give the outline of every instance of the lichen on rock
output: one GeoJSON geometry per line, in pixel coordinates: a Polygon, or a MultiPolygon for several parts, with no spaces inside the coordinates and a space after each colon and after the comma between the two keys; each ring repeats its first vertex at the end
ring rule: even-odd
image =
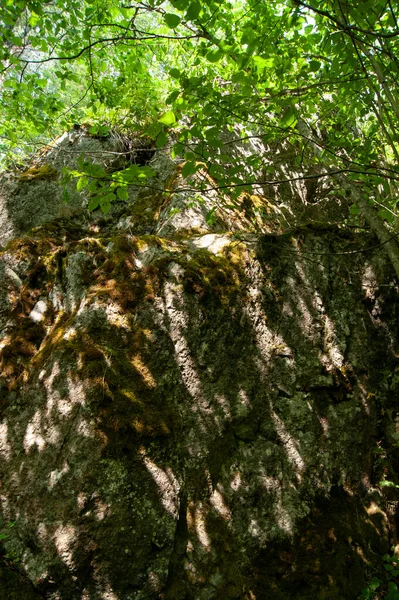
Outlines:
{"type": "Polygon", "coordinates": [[[245,231],[240,213],[236,229],[221,218],[213,229],[203,221],[167,220],[167,205],[173,208],[173,197],[147,193],[103,220],[52,219],[9,244],[0,254],[0,453],[1,457],[0,582],[11,598],[146,600],[155,599],[265,599],[356,598],[366,583],[370,566],[382,569],[382,558],[397,538],[379,483],[383,466],[375,449],[384,444],[384,410],[397,411],[388,390],[394,395],[397,364],[397,285],[381,248],[367,254],[340,255],[355,243],[359,249],[370,246],[369,234],[332,227],[293,227],[288,234],[245,231]],[[16,576],[21,582],[21,597],[15,586],[16,576]]]}

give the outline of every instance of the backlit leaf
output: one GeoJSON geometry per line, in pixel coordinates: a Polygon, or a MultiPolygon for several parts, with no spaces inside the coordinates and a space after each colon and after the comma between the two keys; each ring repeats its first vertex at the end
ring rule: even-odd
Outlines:
{"type": "Polygon", "coordinates": [[[168,111],[158,119],[158,123],[159,122],[167,126],[171,126],[176,123],[176,119],[175,115],[173,111],[168,111]]]}
{"type": "Polygon", "coordinates": [[[166,13],[164,16],[164,20],[168,27],[172,29],[176,28],[180,23],[181,22],[181,18],[177,15],[170,13],[166,13]]]}

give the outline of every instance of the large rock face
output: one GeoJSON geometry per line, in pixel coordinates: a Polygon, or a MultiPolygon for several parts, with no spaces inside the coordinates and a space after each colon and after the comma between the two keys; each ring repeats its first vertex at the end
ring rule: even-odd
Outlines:
{"type": "MultiPolygon", "coordinates": [[[[178,211],[187,194],[168,197],[147,190],[106,219],[55,220],[9,242],[0,256],[0,371],[1,540],[0,599],[95,600],[324,599],[355,599],[396,539],[394,523],[395,494],[385,498],[377,485],[384,475],[386,454],[397,439],[392,420],[396,415],[398,291],[382,248],[363,252],[376,243],[371,235],[331,226],[295,228],[288,236],[277,233],[246,233],[248,207],[224,220],[221,213],[212,228],[204,220],[209,198],[178,211]]],[[[160,153],[152,163],[179,187],[178,165],[160,153]]]]}

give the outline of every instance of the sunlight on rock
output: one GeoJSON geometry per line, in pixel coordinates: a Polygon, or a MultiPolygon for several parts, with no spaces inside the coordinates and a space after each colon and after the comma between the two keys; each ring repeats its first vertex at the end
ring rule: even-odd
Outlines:
{"type": "MultiPolygon", "coordinates": [[[[95,580],[97,587],[98,591],[96,591],[96,600],[119,600],[120,597],[114,592],[109,582],[105,580],[105,576],[103,573],[99,573],[97,568],[93,575],[93,579],[95,580]]],[[[85,587],[82,592],[78,600],[93,600],[92,592],[88,591],[85,587]]]]}
{"type": "MultiPolygon", "coordinates": [[[[131,328],[129,322],[128,317],[126,313],[120,305],[109,302],[105,307],[105,312],[108,322],[113,325],[119,328],[125,329],[126,331],[130,331],[131,328]]],[[[89,310],[92,310],[93,306],[92,304],[89,310]]]]}
{"type": "Polygon", "coordinates": [[[361,403],[367,415],[370,415],[370,399],[367,391],[365,387],[362,382],[358,381],[358,384],[361,391],[362,392],[360,397],[361,403]]]}
{"type": "Polygon", "coordinates": [[[50,537],[49,528],[47,524],[43,522],[40,522],[37,527],[37,533],[38,537],[42,542],[46,543],[50,537]]]}
{"type": "Polygon", "coordinates": [[[118,597],[111,587],[111,586],[108,582],[105,586],[105,590],[103,591],[101,596],[101,600],[119,600],[118,597]]]}
{"type": "Polygon", "coordinates": [[[276,523],[278,527],[288,534],[291,534],[293,530],[293,521],[287,509],[285,508],[283,498],[283,482],[274,477],[262,475],[260,477],[261,484],[268,493],[272,493],[275,499],[274,502],[274,510],[276,523]]]}
{"type": "Polygon", "coordinates": [[[156,382],[149,369],[142,360],[139,354],[135,354],[132,358],[130,362],[135,368],[139,372],[147,386],[152,389],[156,387],[156,382]]]}
{"type": "Polygon", "coordinates": [[[230,486],[234,491],[238,491],[238,490],[241,486],[241,474],[237,471],[236,471],[230,484],[230,486]]]}
{"type": "Polygon", "coordinates": [[[5,519],[9,520],[11,519],[11,515],[13,514],[11,509],[9,500],[7,496],[0,494],[0,502],[1,512],[5,519]]]}
{"type": "Polygon", "coordinates": [[[97,521],[103,521],[107,517],[109,517],[112,513],[110,506],[101,499],[97,497],[97,493],[92,494],[90,498],[90,504],[89,499],[86,495],[81,492],[79,492],[76,499],[77,505],[81,512],[85,517],[89,517],[93,513],[97,521]],[[94,508],[85,508],[87,504],[91,507],[94,500],[94,508]]]}
{"type": "Polygon", "coordinates": [[[367,264],[364,269],[362,280],[362,288],[365,292],[365,296],[367,299],[374,300],[376,292],[378,289],[378,279],[376,275],[374,267],[372,264],[367,264]]]}
{"type": "MultiPolygon", "coordinates": [[[[72,340],[76,337],[77,331],[75,327],[69,327],[66,331],[63,336],[63,340],[64,339],[68,341],[72,340]]],[[[79,310],[78,313],[79,315],[79,310]]]]}
{"type": "MultiPolygon", "coordinates": [[[[192,410],[199,415],[199,425],[204,433],[207,429],[207,421],[211,421],[208,417],[212,414],[212,410],[209,406],[209,400],[205,397],[202,386],[201,380],[198,374],[196,365],[190,354],[191,354],[186,338],[186,333],[188,325],[188,318],[187,313],[183,310],[184,306],[184,296],[179,286],[173,283],[166,282],[164,287],[165,305],[165,311],[167,316],[165,326],[169,329],[169,333],[175,348],[175,360],[180,369],[180,373],[187,390],[195,401],[192,405],[192,410]]],[[[214,426],[214,422],[212,419],[212,425],[214,426]]]]}
{"type": "Polygon", "coordinates": [[[245,390],[241,389],[240,389],[238,394],[238,398],[241,404],[247,408],[251,407],[251,403],[245,390]]]}
{"type": "Polygon", "coordinates": [[[87,497],[83,492],[79,492],[76,499],[77,504],[80,510],[83,509],[86,503],[88,498],[87,497]]]}
{"type": "Polygon", "coordinates": [[[185,274],[185,270],[181,264],[174,262],[170,262],[168,269],[169,274],[179,283],[183,280],[185,274]]]}
{"type": "Polygon", "coordinates": [[[218,489],[215,489],[213,493],[210,497],[210,502],[213,507],[221,517],[224,521],[229,521],[232,519],[232,515],[230,509],[225,502],[224,497],[218,489]]]}
{"type": "MultiPolygon", "coordinates": [[[[230,404],[225,395],[220,394],[216,394],[215,396],[215,400],[222,409],[222,410],[224,414],[223,421],[231,421],[232,417],[230,404]]],[[[221,421],[220,425],[221,429],[223,427],[223,423],[221,421]]]]}
{"type": "Polygon", "coordinates": [[[315,335],[314,328],[314,318],[307,303],[307,300],[301,296],[298,292],[298,285],[297,281],[293,278],[289,278],[288,282],[290,285],[292,292],[292,298],[295,298],[295,309],[300,312],[300,316],[298,320],[302,331],[309,339],[313,339],[315,335]]]}
{"type": "Polygon", "coordinates": [[[248,318],[252,326],[252,332],[255,337],[258,350],[261,358],[258,365],[260,372],[264,371],[266,365],[270,365],[271,357],[272,356],[271,349],[273,343],[274,333],[266,326],[267,316],[260,303],[255,300],[242,307],[243,312],[248,318]]]}
{"type": "Polygon", "coordinates": [[[168,466],[165,471],[164,471],[153,462],[148,456],[144,456],[143,461],[157,486],[162,504],[167,511],[177,519],[178,513],[178,495],[180,487],[179,484],[172,471],[168,466]]]}
{"type": "Polygon", "coordinates": [[[46,417],[51,420],[55,408],[59,414],[63,416],[68,416],[71,412],[73,408],[68,398],[62,398],[54,382],[61,374],[59,362],[57,361],[53,363],[50,375],[46,376],[46,371],[42,370],[39,375],[39,380],[42,382],[47,394],[46,409],[46,417]]]}
{"type": "Polygon", "coordinates": [[[60,525],[55,531],[53,535],[53,540],[59,556],[68,567],[68,568],[72,569],[75,567],[73,559],[73,543],[76,538],[76,528],[72,526],[60,525]]]}
{"type": "Polygon", "coordinates": [[[38,322],[39,322],[45,319],[45,314],[47,310],[47,304],[44,300],[39,300],[35,305],[31,312],[30,312],[29,316],[33,321],[38,322]]]}
{"type": "Polygon", "coordinates": [[[4,279],[6,280],[7,284],[11,284],[11,286],[19,290],[23,288],[23,283],[22,281],[15,271],[12,269],[7,265],[2,265],[4,270],[3,275],[4,279]]]}
{"type": "MultiPolygon", "coordinates": [[[[51,389],[53,385],[54,380],[60,373],[60,366],[58,361],[56,361],[52,364],[51,371],[51,372],[46,379],[46,387],[47,389],[51,389]]],[[[43,381],[46,375],[46,370],[44,369],[40,371],[39,378],[40,381],[43,381]]]]}
{"type": "Polygon", "coordinates": [[[28,424],[25,433],[23,445],[26,453],[28,453],[36,446],[39,451],[43,451],[47,444],[42,434],[41,413],[38,409],[34,415],[32,419],[28,424]]]}
{"type": "Polygon", "coordinates": [[[99,521],[103,521],[106,517],[111,515],[111,510],[108,504],[107,504],[99,499],[96,499],[95,507],[94,512],[97,520],[99,521]]]}
{"type": "Polygon", "coordinates": [[[276,432],[283,445],[288,458],[296,467],[296,474],[299,482],[301,482],[303,473],[305,469],[305,464],[299,452],[297,443],[294,437],[288,432],[284,423],[274,410],[270,400],[270,414],[275,426],[276,432]]]}
{"type": "Polygon", "coordinates": [[[8,460],[10,459],[12,450],[10,442],[8,440],[8,426],[6,422],[0,424],[0,454],[3,459],[8,460]]]}
{"type": "MultiPolygon", "coordinates": [[[[56,403],[57,408],[60,415],[66,417],[70,415],[73,409],[73,407],[68,399],[62,399],[60,397],[56,403]]],[[[49,399],[49,404],[51,405],[53,400],[55,399],[49,399]]]]}
{"type": "Polygon", "coordinates": [[[257,521],[257,520],[252,518],[249,523],[248,530],[251,535],[258,538],[262,535],[262,531],[257,521]]]}
{"type": "Polygon", "coordinates": [[[271,492],[272,491],[276,492],[280,489],[281,485],[280,481],[276,478],[264,475],[261,475],[260,478],[262,486],[267,492],[271,492]]]}
{"type": "MultiPolygon", "coordinates": [[[[310,318],[314,320],[316,318],[321,316],[325,314],[325,308],[324,304],[323,299],[317,289],[313,289],[313,287],[303,265],[298,259],[295,263],[295,267],[298,274],[305,287],[306,291],[312,288],[311,294],[309,294],[306,300],[310,311],[310,318]],[[312,318],[310,309],[312,309],[314,315],[312,318]]],[[[300,248],[298,243],[296,240],[293,245],[300,253],[300,248]]]]}
{"type": "Polygon", "coordinates": [[[84,387],[84,382],[77,379],[72,378],[72,376],[68,374],[67,382],[69,393],[68,395],[73,404],[85,405],[86,395],[84,387]]]}
{"type": "Polygon", "coordinates": [[[286,534],[291,535],[293,534],[293,520],[288,511],[283,505],[282,492],[280,488],[277,495],[277,501],[274,508],[275,513],[276,523],[280,529],[282,529],[286,534]]]}
{"type": "Polygon", "coordinates": [[[46,435],[46,443],[55,446],[60,446],[62,438],[62,434],[59,428],[54,421],[53,416],[48,420],[46,420],[45,425],[43,429],[46,435]]]}
{"type": "Polygon", "coordinates": [[[324,322],[325,326],[324,339],[324,347],[326,351],[325,353],[321,354],[320,358],[325,365],[328,371],[332,368],[341,368],[344,362],[344,357],[340,348],[339,348],[334,325],[333,321],[330,319],[328,315],[325,315],[325,319],[324,322]]]}
{"type": "Polygon", "coordinates": [[[323,433],[324,435],[328,435],[329,425],[328,419],[325,417],[318,415],[317,416],[318,420],[322,428],[323,433]]]}
{"type": "Polygon", "coordinates": [[[53,367],[51,375],[46,379],[42,378],[45,387],[47,391],[46,414],[48,419],[51,419],[54,409],[56,409],[59,415],[66,418],[72,414],[77,404],[82,406],[85,402],[85,396],[84,383],[78,380],[74,380],[69,374],[67,378],[68,393],[65,397],[61,397],[60,393],[53,384],[53,379],[59,375],[59,368],[57,363],[53,367]]]}
{"type": "Polygon", "coordinates": [[[196,533],[197,538],[205,551],[209,552],[211,549],[211,542],[208,534],[206,530],[206,512],[201,501],[196,502],[198,503],[191,503],[187,515],[187,521],[188,527],[191,532],[196,533]]]}
{"type": "Polygon", "coordinates": [[[192,246],[197,249],[197,248],[206,249],[216,255],[221,252],[227,246],[231,244],[231,239],[228,235],[212,234],[207,234],[197,238],[193,238],[190,242],[190,246],[192,246]]]}
{"type": "MultiPolygon", "coordinates": [[[[294,198],[297,197],[303,202],[306,202],[306,186],[304,181],[299,178],[293,181],[289,181],[289,185],[291,190],[291,193],[294,198]]],[[[294,173],[284,165],[280,164],[279,166],[281,171],[286,179],[288,180],[292,178],[294,173]]],[[[299,173],[296,173],[297,177],[300,177],[299,173]]]]}
{"type": "Polygon", "coordinates": [[[162,593],[163,583],[157,573],[153,571],[150,571],[147,577],[147,586],[150,591],[150,592],[154,595],[150,597],[159,598],[160,598],[162,593]]]}
{"type": "MultiPolygon", "coordinates": [[[[397,489],[378,486],[399,437],[395,400],[399,387],[397,332],[398,287],[383,247],[369,254],[371,237],[347,211],[354,200],[341,194],[338,177],[329,182],[331,197],[345,203],[345,215],[324,214],[324,184],[312,175],[299,182],[297,175],[313,172],[307,163],[309,147],[292,124],[293,144],[272,138],[266,152],[262,131],[239,130],[239,151],[229,156],[229,143],[214,146],[215,154],[199,164],[196,138],[202,130],[185,138],[181,147],[197,149],[186,165],[170,154],[175,133],[165,128],[159,139],[171,135],[165,146],[134,135],[155,157],[165,155],[171,166],[167,180],[126,181],[108,215],[87,211],[72,219],[50,220],[0,251],[0,280],[3,261],[9,261],[15,275],[5,272],[0,300],[0,409],[1,516],[0,527],[0,584],[8,595],[7,578],[32,587],[29,595],[79,600],[219,599],[310,598],[357,598],[367,574],[363,566],[375,567],[394,538],[397,489]]],[[[118,169],[105,170],[114,185],[128,162],[136,172],[136,150],[132,139],[111,157],[118,169]]],[[[15,183],[14,204],[23,206],[30,185],[15,183]]],[[[101,136],[87,132],[88,142],[103,150],[114,133],[101,136]]],[[[81,191],[85,207],[93,189],[89,174],[81,191]]],[[[162,23],[177,23],[176,15],[159,14],[162,23]]],[[[252,82],[239,76],[234,84],[248,89],[252,82]]],[[[264,60],[256,56],[253,63],[260,74],[264,60]]],[[[205,138],[211,148],[213,132],[205,127],[205,138]]],[[[67,145],[76,159],[81,149],[67,145]]],[[[187,26],[184,17],[176,35],[187,26]]]]}
{"type": "Polygon", "coordinates": [[[96,432],[94,428],[87,420],[82,417],[80,417],[77,422],[76,425],[76,432],[82,436],[84,438],[91,438],[93,439],[97,437],[96,432]]]}

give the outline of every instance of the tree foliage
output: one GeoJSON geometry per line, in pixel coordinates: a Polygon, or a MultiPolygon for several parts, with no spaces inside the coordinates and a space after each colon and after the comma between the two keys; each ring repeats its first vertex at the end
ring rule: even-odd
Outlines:
{"type": "MultiPolygon", "coordinates": [[[[254,183],[265,158],[258,154],[247,159],[252,171],[243,183],[239,166],[230,164],[220,136],[221,130],[239,132],[239,137],[258,136],[266,143],[284,139],[298,147],[298,157],[309,148],[323,169],[317,176],[336,175],[362,188],[381,210],[380,215],[390,223],[395,224],[399,167],[399,93],[399,10],[393,0],[191,0],[150,0],[146,2],[122,0],[4,0],[0,8],[0,22],[3,40],[1,48],[0,149],[9,158],[15,148],[43,143],[77,122],[113,125],[147,133],[155,139],[159,148],[168,142],[170,129],[174,131],[175,152],[185,157],[183,176],[190,176],[205,162],[219,187],[238,197],[243,187],[254,183]]],[[[125,197],[114,182],[113,196],[125,197]]]]}

